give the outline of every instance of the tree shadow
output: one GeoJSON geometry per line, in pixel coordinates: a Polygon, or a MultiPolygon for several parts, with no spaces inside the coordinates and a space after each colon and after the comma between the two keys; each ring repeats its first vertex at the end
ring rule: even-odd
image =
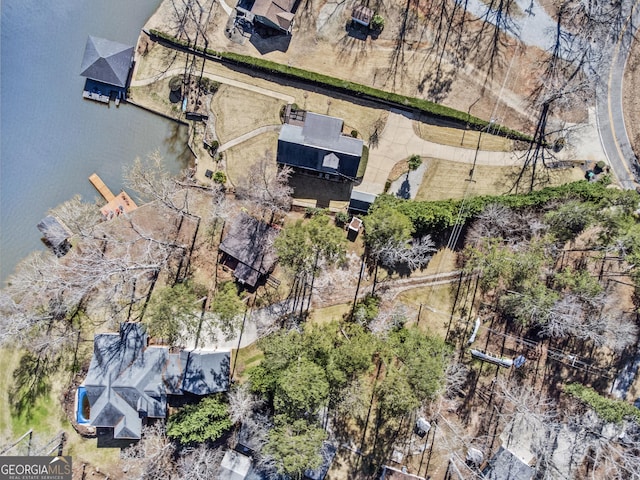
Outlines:
{"type": "Polygon", "coordinates": [[[56,368],[58,362],[54,362],[41,354],[37,355],[28,351],[22,355],[18,366],[13,373],[13,385],[9,391],[9,398],[11,413],[16,416],[23,416],[28,419],[32,418],[33,414],[33,409],[38,399],[42,398],[49,394],[51,390],[50,375],[56,368]]]}
{"type": "Polygon", "coordinates": [[[396,196],[403,199],[410,199],[411,191],[411,187],[409,181],[409,173],[407,172],[406,176],[396,193],[396,196]]]}

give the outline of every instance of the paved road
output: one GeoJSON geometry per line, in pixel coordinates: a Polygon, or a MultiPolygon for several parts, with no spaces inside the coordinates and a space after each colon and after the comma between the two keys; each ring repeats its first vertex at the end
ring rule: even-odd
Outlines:
{"type": "Polygon", "coordinates": [[[631,17],[624,30],[615,44],[610,45],[610,50],[603,56],[611,61],[606,62],[602,70],[604,72],[603,79],[605,83],[597,89],[596,110],[598,129],[602,145],[611,167],[623,187],[627,189],[635,189],[637,185],[636,178],[640,179],[640,168],[628,137],[624,121],[623,108],[623,76],[630,49],[640,16],[639,0],[634,0],[631,17]]]}

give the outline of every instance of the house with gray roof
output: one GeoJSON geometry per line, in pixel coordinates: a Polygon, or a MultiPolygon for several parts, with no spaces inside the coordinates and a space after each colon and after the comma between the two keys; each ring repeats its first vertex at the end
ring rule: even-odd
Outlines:
{"type": "Polygon", "coordinates": [[[90,406],[89,425],[96,427],[99,438],[107,436],[115,440],[137,440],[141,438],[142,427],[148,419],[166,418],[168,402],[169,397],[190,394],[199,396],[225,391],[229,389],[230,352],[214,352],[184,351],[172,354],[167,347],[149,345],[148,336],[143,325],[139,323],[122,323],[119,333],[107,333],[95,335],[93,355],[87,375],[83,383],[90,406]]]}
{"type": "Polygon", "coordinates": [[[133,65],[133,59],[134,47],[98,37],[88,36],[81,67],[81,75],[87,78],[87,82],[84,91],[97,92],[107,97],[112,93],[124,98],[129,79],[130,72],[133,65]]]}
{"type": "Polygon", "coordinates": [[[287,165],[299,171],[303,171],[327,179],[337,181],[356,181],[363,150],[363,140],[342,134],[343,120],[335,117],[310,112],[306,112],[303,125],[283,124],[278,140],[277,163],[287,165]]]}

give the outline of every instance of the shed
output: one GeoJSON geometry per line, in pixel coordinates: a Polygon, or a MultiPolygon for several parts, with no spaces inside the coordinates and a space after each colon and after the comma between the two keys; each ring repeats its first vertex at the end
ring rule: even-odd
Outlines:
{"type": "Polygon", "coordinates": [[[57,217],[52,215],[48,215],[37,224],[37,228],[42,233],[44,241],[58,257],[64,256],[68,252],[71,247],[68,240],[73,234],[69,228],[57,217]]]}
{"type": "Polygon", "coordinates": [[[244,480],[247,476],[251,468],[251,459],[248,457],[238,452],[231,450],[227,450],[221,462],[218,480],[244,480]]]}
{"type": "Polygon", "coordinates": [[[252,455],[255,451],[259,450],[261,446],[261,442],[256,436],[252,434],[251,430],[247,426],[247,424],[243,423],[240,428],[238,435],[237,443],[235,449],[241,453],[245,455],[252,455]]]}
{"type": "Polygon", "coordinates": [[[353,21],[366,27],[368,27],[373,16],[373,11],[365,5],[360,4],[355,7],[352,12],[352,19],[353,21]]]}
{"type": "Polygon", "coordinates": [[[223,263],[234,270],[234,275],[238,282],[254,288],[258,282],[272,271],[276,261],[276,257],[272,247],[273,241],[277,235],[278,231],[269,225],[242,212],[232,220],[230,228],[219,248],[224,255],[223,263]]]}
{"type": "Polygon", "coordinates": [[[352,191],[349,206],[349,211],[366,214],[371,206],[375,201],[378,195],[374,194],[360,191],[354,189],[352,191]]]}

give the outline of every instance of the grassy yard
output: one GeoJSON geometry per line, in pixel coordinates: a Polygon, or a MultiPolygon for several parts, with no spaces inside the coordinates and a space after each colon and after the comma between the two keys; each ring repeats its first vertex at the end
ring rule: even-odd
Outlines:
{"type": "Polygon", "coordinates": [[[348,304],[341,304],[312,310],[308,319],[308,324],[314,324],[321,325],[335,321],[342,321],[344,315],[350,312],[353,304],[348,304]]]}
{"type": "Polygon", "coordinates": [[[229,182],[234,185],[243,177],[256,162],[268,152],[270,152],[274,167],[275,169],[275,155],[277,148],[278,132],[268,132],[252,138],[241,144],[231,148],[225,151],[226,172],[229,182]]]}
{"type": "MultiPolygon", "coordinates": [[[[65,433],[64,455],[72,455],[75,464],[85,463],[100,467],[102,471],[117,479],[120,473],[119,462],[119,449],[97,449],[96,439],[86,439],[77,434],[71,425],[62,408],[64,394],[68,388],[71,375],[64,361],[41,382],[46,386],[30,405],[21,412],[17,412],[15,406],[18,398],[15,394],[16,381],[20,384],[27,373],[25,369],[19,374],[22,361],[25,350],[5,349],[0,350],[0,383],[6,387],[2,389],[0,399],[5,407],[0,414],[0,445],[11,444],[30,429],[33,430],[32,448],[41,449],[61,432],[65,433]]],[[[8,454],[25,454],[27,446],[25,440],[8,454]]],[[[70,391],[69,395],[74,395],[75,391],[70,391]]],[[[53,448],[54,444],[47,448],[53,448]]]]}
{"type": "Polygon", "coordinates": [[[214,96],[211,103],[211,110],[216,115],[215,130],[221,144],[265,125],[277,125],[281,123],[279,115],[280,109],[286,103],[280,100],[247,90],[227,85],[222,85],[214,96]]]}
{"type": "Polygon", "coordinates": [[[466,130],[457,128],[443,127],[420,121],[413,121],[414,133],[425,140],[440,144],[471,149],[476,149],[480,138],[480,150],[493,151],[511,151],[515,148],[512,140],[502,137],[472,130],[466,130]]]}
{"type": "Polygon", "coordinates": [[[242,383],[248,380],[247,370],[252,367],[256,366],[261,362],[264,357],[263,352],[259,349],[255,343],[254,343],[246,347],[232,352],[232,370],[234,373],[233,378],[242,383]]]}
{"type": "MultiPolygon", "coordinates": [[[[472,195],[497,195],[507,193],[512,186],[519,172],[519,168],[511,166],[503,167],[480,165],[476,165],[473,184],[468,181],[471,166],[467,164],[431,158],[423,160],[429,163],[415,200],[428,200],[459,199],[464,197],[469,188],[472,195]]],[[[541,181],[543,174],[547,182],[545,186],[553,186],[583,179],[583,171],[579,168],[548,170],[540,167],[541,181]]],[[[530,178],[530,174],[525,174],[525,179],[530,178]]]]}

